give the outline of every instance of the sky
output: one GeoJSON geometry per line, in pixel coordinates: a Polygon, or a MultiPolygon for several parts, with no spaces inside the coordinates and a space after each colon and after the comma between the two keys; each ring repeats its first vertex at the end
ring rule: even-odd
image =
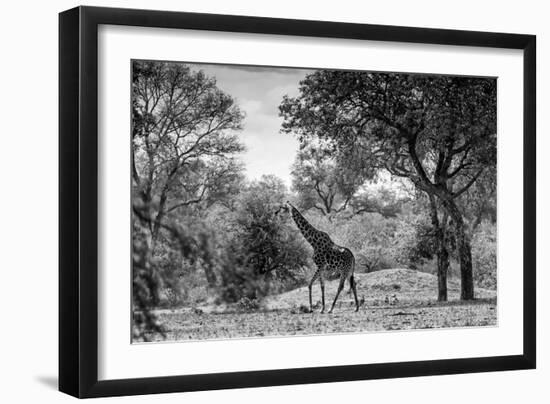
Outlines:
{"type": "Polygon", "coordinates": [[[280,132],[282,120],[278,115],[278,107],[284,95],[294,96],[298,94],[298,84],[311,70],[282,68],[224,65],[189,64],[193,70],[202,70],[208,75],[216,78],[218,87],[235,98],[237,104],[246,114],[240,136],[247,149],[241,156],[245,164],[246,174],[249,179],[258,179],[265,174],[273,174],[282,179],[287,186],[291,185],[290,171],[298,148],[298,142],[295,136],[280,132]]]}

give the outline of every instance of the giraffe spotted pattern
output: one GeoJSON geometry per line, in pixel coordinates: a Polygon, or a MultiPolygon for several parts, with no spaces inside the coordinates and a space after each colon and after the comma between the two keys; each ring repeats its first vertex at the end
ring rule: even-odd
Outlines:
{"type": "Polygon", "coordinates": [[[359,310],[359,305],[356,288],[356,283],[353,275],[355,266],[355,259],[351,251],[334,243],[326,232],[320,231],[311,225],[294,206],[288,202],[281,208],[285,211],[290,213],[296,225],[304,237],[313,248],[314,252],[313,259],[317,269],[308,285],[310,310],[313,311],[312,298],[312,287],[314,282],[319,279],[322,297],[322,313],[325,310],[324,273],[338,273],[340,279],[337,291],[329,313],[332,312],[339,296],[344,286],[346,280],[349,280],[350,287],[353,292],[357,311],[359,310]]]}

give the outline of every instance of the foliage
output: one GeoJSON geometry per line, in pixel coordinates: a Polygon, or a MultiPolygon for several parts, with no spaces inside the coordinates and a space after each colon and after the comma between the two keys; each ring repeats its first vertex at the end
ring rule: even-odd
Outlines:
{"type": "Polygon", "coordinates": [[[393,181],[389,184],[384,184],[364,183],[358,190],[351,201],[350,205],[354,214],[367,213],[378,213],[385,217],[395,217],[401,212],[404,205],[409,201],[409,197],[403,192],[397,192],[396,189],[399,189],[402,183],[398,181],[393,181]]]}
{"type": "Polygon", "coordinates": [[[301,83],[299,96],[295,98],[285,97],[280,107],[280,112],[284,119],[283,131],[297,134],[303,143],[312,139],[322,139],[333,142],[334,147],[353,156],[355,151],[364,155],[366,165],[388,169],[392,174],[426,182],[426,188],[430,179],[444,182],[452,178],[468,177],[496,160],[496,80],[459,77],[321,70],[307,76],[301,83]]]}
{"type": "Polygon", "coordinates": [[[400,221],[396,218],[387,218],[377,213],[366,213],[352,216],[346,215],[340,215],[330,219],[314,211],[309,211],[306,215],[307,219],[318,228],[328,233],[335,243],[351,249],[356,258],[356,272],[368,272],[395,267],[398,261],[395,252],[395,245],[397,238],[397,231],[400,221]]]}
{"type": "Polygon", "coordinates": [[[479,286],[484,288],[496,290],[497,286],[497,264],[496,225],[486,221],[481,223],[473,238],[473,247],[472,251],[474,268],[474,279],[479,286]]]}
{"type": "Polygon", "coordinates": [[[251,299],[246,297],[242,297],[238,302],[238,307],[243,311],[247,312],[259,310],[261,306],[258,300],[256,299],[251,299]]]}
{"type": "MultiPolygon", "coordinates": [[[[147,204],[142,204],[139,199],[133,201],[133,263],[132,267],[133,273],[133,341],[148,341],[151,334],[162,334],[163,330],[156,317],[150,310],[161,305],[160,290],[173,289],[173,278],[166,272],[162,273],[162,266],[159,262],[159,257],[153,253],[154,240],[151,234],[150,229],[153,221],[150,215],[151,210],[147,204]]],[[[175,241],[172,247],[177,248],[182,259],[194,266],[197,262],[212,263],[211,258],[207,258],[211,251],[202,249],[197,240],[200,240],[200,234],[191,234],[178,225],[162,223],[162,230],[170,235],[170,239],[175,241]]],[[[169,299],[174,300],[176,296],[170,296],[169,299]]]]}
{"type": "Polygon", "coordinates": [[[217,202],[222,202],[236,193],[242,177],[242,167],[234,155],[244,150],[235,132],[241,128],[243,115],[230,96],[216,87],[216,81],[200,71],[192,71],[187,65],[175,63],[134,61],[132,69],[132,199],[134,218],[133,296],[134,302],[134,339],[145,340],[149,332],[160,332],[159,326],[150,310],[166,301],[174,304],[181,300],[181,290],[178,284],[179,270],[186,265],[193,267],[202,266],[208,274],[214,263],[208,243],[209,237],[200,232],[183,232],[176,213],[202,206],[210,206],[217,202]],[[161,299],[160,290],[166,291],[169,297],[161,299]]]}
{"type": "Polygon", "coordinates": [[[232,265],[225,265],[222,275],[222,295],[225,301],[236,301],[243,297],[254,299],[260,299],[269,292],[270,283],[277,280],[291,282],[296,279],[300,268],[307,265],[307,255],[304,244],[295,230],[290,227],[288,222],[281,221],[279,217],[275,215],[276,210],[287,198],[286,186],[277,178],[272,176],[264,176],[258,181],[251,182],[239,196],[234,221],[233,233],[228,243],[228,248],[231,252],[226,253],[226,259],[232,265]]]}
{"type": "Polygon", "coordinates": [[[144,229],[141,221],[135,221],[133,231],[133,246],[132,257],[133,265],[132,300],[133,304],[132,341],[150,341],[150,335],[158,334],[162,336],[164,332],[156,316],[150,312],[150,308],[158,303],[159,299],[158,291],[161,283],[161,279],[150,254],[147,237],[146,229],[144,229]]]}
{"type": "MultiPolygon", "coordinates": [[[[336,243],[351,249],[356,258],[356,270],[360,276],[376,276],[383,269],[405,268],[438,273],[438,239],[429,202],[434,195],[439,221],[445,225],[445,244],[450,255],[450,296],[457,293],[454,270],[464,258],[464,245],[472,247],[473,278],[477,286],[496,289],[496,184],[493,88],[492,80],[348,72],[320,71],[307,76],[301,84],[298,97],[284,99],[279,110],[284,119],[283,131],[297,134],[301,143],[292,168],[292,191],[276,176],[265,176],[257,180],[247,181],[239,155],[245,149],[238,136],[245,116],[233,98],[216,87],[216,80],[183,64],[133,62],[132,104],[133,314],[133,338],[139,342],[162,336],[165,329],[151,309],[190,306],[198,317],[207,315],[199,305],[224,304],[253,316],[275,296],[306,285],[315,269],[310,248],[288,215],[276,214],[284,201],[291,200],[315,227],[328,233],[336,243]]],[[[292,306],[298,317],[301,300],[292,306]]],[[[409,293],[403,285],[398,293],[409,293]]]]}
{"type": "Polygon", "coordinates": [[[242,176],[242,168],[234,156],[244,150],[235,132],[241,129],[241,123],[244,116],[231,96],[217,88],[215,79],[208,77],[201,71],[192,71],[186,64],[135,61],[133,65],[132,102],[133,121],[132,140],[133,144],[132,165],[132,176],[135,195],[151,205],[153,222],[151,230],[154,240],[158,235],[165,216],[198,204],[209,205],[234,193],[242,176]]]}
{"type": "Polygon", "coordinates": [[[459,200],[459,203],[467,221],[469,230],[471,234],[475,233],[479,226],[485,221],[495,224],[497,219],[496,186],[496,166],[489,166],[471,187],[467,193],[463,194],[459,200]]]}
{"type": "Polygon", "coordinates": [[[347,208],[363,180],[352,172],[341,165],[337,160],[332,157],[328,148],[322,144],[303,144],[297,154],[295,162],[291,173],[293,190],[298,194],[299,200],[298,204],[300,208],[306,210],[312,208],[316,209],[324,215],[329,215],[341,212],[347,208]]]}
{"type": "Polygon", "coordinates": [[[462,279],[462,298],[468,300],[474,298],[470,241],[464,223],[464,217],[455,200],[468,191],[488,167],[496,165],[496,79],[348,71],[320,70],[308,75],[300,84],[300,95],[294,98],[285,97],[280,106],[284,132],[297,134],[302,143],[319,139],[332,142],[335,152],[348,156],[343,161],[353,162],[359,176],[365,167],[388,170],[392,175],[408,178],[417,188],[438,199],[454,222],[462,279]],[[357,161],[363,161],[363,167],[355,165],[357,161]]]}

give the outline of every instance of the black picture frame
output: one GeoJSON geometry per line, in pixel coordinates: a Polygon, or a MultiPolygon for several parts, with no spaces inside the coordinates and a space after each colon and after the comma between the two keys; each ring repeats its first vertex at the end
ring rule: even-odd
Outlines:
{"type": "Polygon", "coordinates": [[[142,10],[87,7],[78,7],[59,14],[59,251],[59,390],[77,397],[96,397],[314,383],[525,369],[533,369],[536,365],[536,163],[535,159],[536,83],[536,36],[527,35],[449,30],[253,17],[142,10]],[[317,37],[447,45],[518,49],[523,51],[524,69],[523,112],[524,116],[523,131],[524,150],[523,163],[524,193],[523,266],[523,355],[473,358],[289,369],[98,381],[98,164],[98,28],[99,24],[317,37]]]}

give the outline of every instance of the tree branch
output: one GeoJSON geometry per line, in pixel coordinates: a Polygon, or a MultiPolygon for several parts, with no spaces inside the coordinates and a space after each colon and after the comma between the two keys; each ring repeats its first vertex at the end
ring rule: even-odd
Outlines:
{"type": "Polygon", "coordinates": [[[479,177],[482,173],[484,171],[484,167],[478,170],[478,171],[463,188],[456,192],[452,193],[452,198],[456,198],[458,197],[468,190],[479,177]]]}

